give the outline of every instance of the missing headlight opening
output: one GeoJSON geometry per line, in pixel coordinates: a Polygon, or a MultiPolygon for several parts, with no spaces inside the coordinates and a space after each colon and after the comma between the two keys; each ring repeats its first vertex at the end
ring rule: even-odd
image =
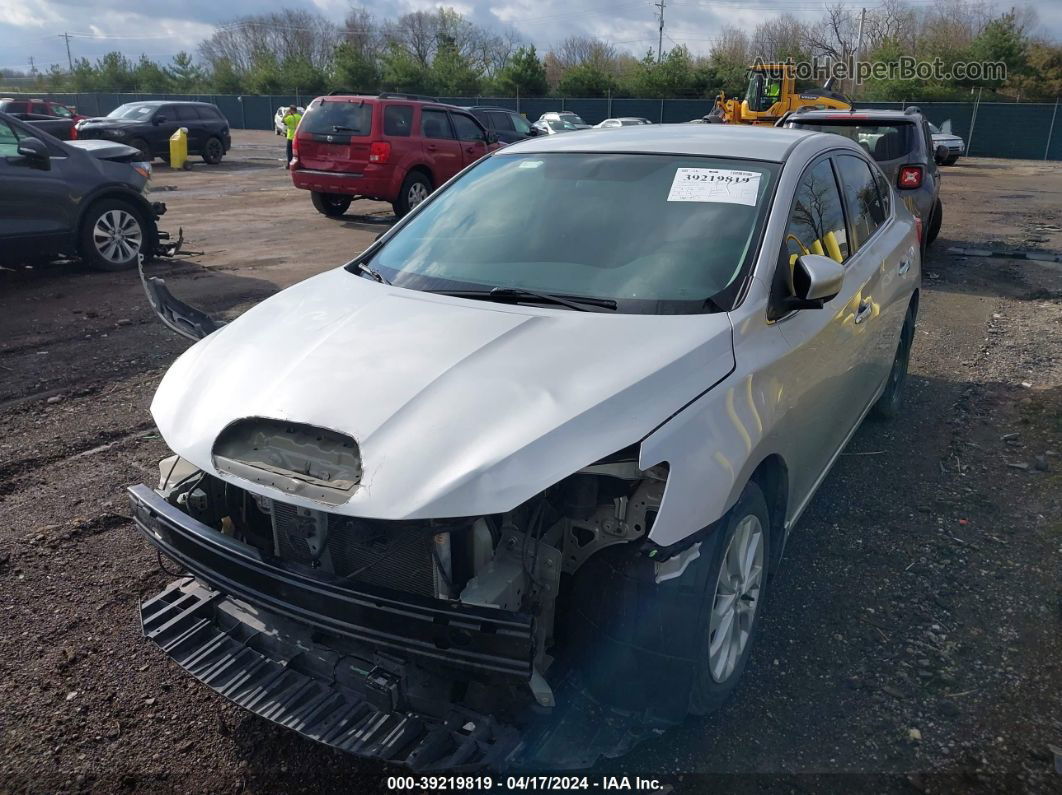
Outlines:
{"type": "MultiPolygon", "coordinates": [[[[207,473],[175,455],[160,462],[160,482],[153,498],[144,486],[131,491],[135,518],[153,542],[189,569],[199,581],[183,580],[143,606],[147,635],[169,649],[154,633],[167,624],[180,624],[176,604],[217,626],[264,659],[288,659],[288,665],[317,681],[330,661],[344,669],[343,691],[385,713],[404,710],[444,726],[456,713],[480,722],[491,737],[480,749],[482,763],[492,754],[513,751],[512,743],[503,742],[508,726],[527,721],[528,708],[539,723],[543,746],[550,735],[533,707],[582,709],[587,695],[571,684],[576,666],[572,634],[586,634],[585,617],[570,607],[574,591],[596,590],[592,583],[576,585],[581,577],[595,577],[586,564],[604,549],[623,546],[624,558],[647,563],[639,551],[659,508],[667,476],[666,464],[641,472],[634,460],[613,457],[575,473],[511,511],[493,515],[406,521],[362,519],[266,497],[207,473]],[[325,585],[344,597],[371,600],[386,597],[390,618],[374,627],[318,598],[291,595],[278,572],[298,578],[308,591],[325,585]],[[202,543],[223,545],[232,557],[253,557],[255,569],[215,562],[182,546],[182,515],[193,520],[202,543]],[[402,611],[433,611],[430,622],[409,626],[402,611]],[[267,591],[280,616],[253,604],[267,591]],[[311,629],[289,619],[307,616],[312,611],[311,629]]],[[[253,462],[290,463],[302,434],[274,425],[286,443],[278,451],[242,447],[250,440],[262,441],[265,426],[257,422],[253,431],[225,432],[215,447],[215,460],[231,461],[237,451],[254,451],[253,462]]],[[[316,450],[327,445],[314,436],[316,450]]],[[[593,748],[592,756],[612,750],[593,748]]]]}

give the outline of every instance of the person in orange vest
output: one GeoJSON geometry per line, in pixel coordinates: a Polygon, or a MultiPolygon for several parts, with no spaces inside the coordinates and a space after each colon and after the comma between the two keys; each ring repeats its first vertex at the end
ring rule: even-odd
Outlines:
{"type": "Polygon", "coordinates": [[[292,153],[293,142],[298,125],[302,118],[302,114],[298,112],[298,108],[293,105],[288,107],[288,112],[283,118],[283,123],[286,129],[286,155],[285,168],[290,168],[290,164],[292,159],[292,153]]]}

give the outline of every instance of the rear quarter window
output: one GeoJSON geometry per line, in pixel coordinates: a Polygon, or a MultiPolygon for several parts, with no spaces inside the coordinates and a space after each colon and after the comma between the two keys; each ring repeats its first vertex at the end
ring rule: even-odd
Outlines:
{"type": "Polygon", "coordinates": [[[321,101],[306,112],[300,124],[300,130],[314,134],[328,135],[336,133],[353,136],[367,136],[371,133],[373,105],[346,101],[321,101]]]}
{"type": "Polygon", "coordinates": [[[0,103],[0,111],[12,114],[17,113],[28,113],[28,103],[23,101],[14,101],[12,102],[0,103]]]}
{"type": "Polygon", "coordinates": [[[413,107],[406,105],[389,105],[384,108],[384,134],[390,136],[407,137],[411,134],[413,114],[413,107]]]}

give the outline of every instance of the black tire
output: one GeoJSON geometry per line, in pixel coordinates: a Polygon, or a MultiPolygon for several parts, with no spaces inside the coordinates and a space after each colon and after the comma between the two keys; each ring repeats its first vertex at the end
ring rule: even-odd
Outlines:
{"type": "Polygon", "coordinates": [[[926,232],[926,245],[927,247],[933,243],[937,237],[941,228],[943,209],[939,197],[935,202],[926,232]]]}
{"type": "Polygon", "coordinates": [[[216,165],[221,163],[224,153],[224,146],[221,140],[215,136],[210,136],[204,143],[201,155],[204,162],[210,165],[216,165]]]}
{"type": "Polygon", "coordinates": [[[767,562],[771,560],[769,514],[763,494],[757,483],[749,483],[728,515],[718,521],[700,544],[697,555],[678,576],[656,583],[655,562],[628,545],[614,545],[593,555],[574,576],[564,617],[562,642],[569,647],[583,682],[595,698],[612,707],[637,713],[650,713],[667,723],[680,723],[689,713],[706,714],[721,705],[737,685],[754,639],[767,583],[767,562]],[[712,675],[709,664],[711,618],[722,561],[743,517],[755,514],[763,530],[761,559],[764,563],[751,633],[729,676],[717,683],[712,675]]]}
{"type": "Polygon", "coordinates": [[[139,138],[135,138],[130,141],[129,145],[139,150],[143,159],[148,162],[153,161],[153,156],[151,152],[150,147],[146,140],[139,138]]]}
{"type": "Polygon", "coordinates": [[[413,171],[408,174],[403,182],[397,199],[392,205],[396,218],[402,218],[433,191],[430,180],[423,172],[413,171]]]}
{"type": "Polygon", "coordinates": [[[147,257],[152,245],[149,236],[149,230],[140,209],[122,199],[103,199],[90,206],[83,219],[78,240],[78,252],[85,263],[94,269],[113,272],[126,270],[136,267],[138,255],[142,253],[147,257]],[[122,232],[117,241],[108,231],[116,228],[122,232]]]}
{"type": "MultiPolygon", "coordinates": [[[[689,699],[689,713],[696,715],[707,715],[719,709],[736,689],[746,665],[761,623],[768,582],[768,564],[770,560],[770,518],[766,500],[758,484],[750,482],[745,487],[737,502],[729,512],[721,525],[702,546],[701,555],[689,568],[701,563],[702,571],[686,573],[698,575],[707,586],[702,593],[701,608],[695,629],[700,639],[700,650],[695,658],[693,679],[689,699]],[[747,639],[726,675],[720,680],[713,674],[710,653],[718,632],[711,632],[711,619],[718,597],[716,592],[728,551],[745,522],[752,520],[758,524],[762,542],[762,552],[758,590],[754,599],[738,598],[734,600],[744,605],[741,609],[749,613],[747,639]]],[[[682,616],[674,628],[677,633],[688,624],[688,616],[682,616]]]]}
{"type": "Polygon", "coordinates": [[[311,198],[313,205],[318,212],[330,217],[340,217],[348,210],[352,201],[352,197],[347,195],[316,192],[311,192],[311,198]]]}
{"type": "Polygon", "coordinates": [[[951,156],[946,159],[943,163],[943,165],[954,165],[960,157],[957,156],[951,156]]]}
{"type": "Polygon", "coordinates": [[[915,311],[913,305],[908,308],[886,387],[870,412],[873,417],[883,420],[891,420],[898,416],[902,409],[903,390],[906,380],[909,364],[910,354],[914,339],[916,324],[915,311]]]}

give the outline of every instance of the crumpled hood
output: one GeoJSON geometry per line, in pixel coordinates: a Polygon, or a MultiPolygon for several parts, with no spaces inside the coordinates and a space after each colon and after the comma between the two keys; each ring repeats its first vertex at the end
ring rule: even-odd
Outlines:
{"type": "Polygon", "coordinates": [[[580,468],[639,440],[733,369],[732,329],[727,314],[660,316],[581,312],[473,301],[390,287],[338,269],[313,277],[270,298],[186,351],[166,373],[150,409],[169,447],[201,469],[267,496],[316,508],[324,506],[216,471],[210,454],[218,433],[233,421],[247,417],[264,417],[320,426],[353,436],[360,448],[363,475],[350,500],[330,511],[380,519],[433,518],[506,512],[580,468]]]}

